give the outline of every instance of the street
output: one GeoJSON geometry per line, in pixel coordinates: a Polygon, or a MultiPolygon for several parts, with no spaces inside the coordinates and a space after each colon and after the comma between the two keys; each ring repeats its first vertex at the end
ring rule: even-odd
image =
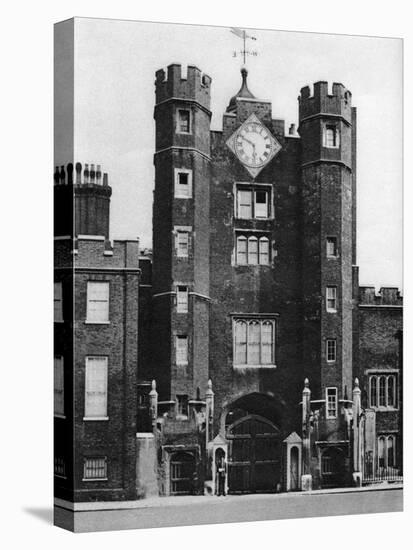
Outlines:
{"type": "Polygon", "coordinates": [[[77,511],[73,521],[73,513],[55,505],[55,523],[78,532],[102,531],[201,524],[229,523],[233,522],[299,518],[369,513],[395,512],[403,510],[403,494],[402,487],[377,490],[356,490],[336,492],[290,493],[263,495],[232,495],[225,497],[166,497],[142,501],[142,505],[134,509],[87,511],[77,511]]]}

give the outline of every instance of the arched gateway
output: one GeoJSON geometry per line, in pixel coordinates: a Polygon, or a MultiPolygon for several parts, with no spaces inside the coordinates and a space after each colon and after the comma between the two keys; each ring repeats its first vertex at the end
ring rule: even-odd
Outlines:
{"type": "Polygon", "coordinates": [[[228,443],[228,489],[230,493],[276,492],[281,481],[281,446],[282,440],[280,430],[275,422],[276,413],[272,399],[260,394],[250,394],[234,403],[227,411],[225,422],[225,430],[228,443]]]}

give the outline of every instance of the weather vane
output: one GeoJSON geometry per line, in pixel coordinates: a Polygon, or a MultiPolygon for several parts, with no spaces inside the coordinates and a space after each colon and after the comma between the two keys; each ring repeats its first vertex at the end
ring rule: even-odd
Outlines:
{"type": "Polygon", "coordinates": [[[246,50],[246,39],[257,40],[256,37],[247,34],[245,30],[237,28],[230,28],[231,32],[243,40],[243,47],[241,51],[233,50],[233,57],[237,57],[242,54],[243,58],[243,64],[246,65],[246,56],[257,56],[258,52],[255,50],[246,50]]]}

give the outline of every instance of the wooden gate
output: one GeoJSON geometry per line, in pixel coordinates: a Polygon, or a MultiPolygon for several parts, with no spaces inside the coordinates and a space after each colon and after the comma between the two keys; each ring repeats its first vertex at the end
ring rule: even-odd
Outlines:
{"type": "Polygon", "coordinates": [[[268,420],[257,415],[248,415],[231,424],[227,430],[227,438],[229,442],[228,473],[228,484],[230,493],[252,493],[275,492],[280,481],[281,457],[281,445],[278,428],[268,420]]]}
{"type": "Polygon", "coordinates": [[[187,495],[194,494],[195,489],[194,480],[195,482],[196,466],[195,457],[191,454],[187,452],[177,452],[172,454],[170,464],[170,480],[171,486],[170,495],[187,495]]]}

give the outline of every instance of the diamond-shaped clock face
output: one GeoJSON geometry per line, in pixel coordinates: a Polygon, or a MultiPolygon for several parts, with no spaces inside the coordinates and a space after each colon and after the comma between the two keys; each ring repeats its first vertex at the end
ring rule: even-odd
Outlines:
{"type": "Polygon", "coordinates": [[[280,143],[260,121],[255,114],[251,114],[248,118],[230,137],[226,143],[227,145],[254,178],[258,175],[258,174],[281,149],[280,143]]]}

